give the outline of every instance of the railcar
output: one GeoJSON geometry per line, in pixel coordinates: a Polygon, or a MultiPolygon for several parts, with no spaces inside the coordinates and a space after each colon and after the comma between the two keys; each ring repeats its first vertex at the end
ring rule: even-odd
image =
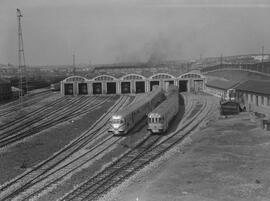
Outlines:
{"type": "Polygon", "coordinates": [[[165,101],[164,101],[157,107],[151,112],[148,115],[148,126],[147,130],[151,132],[152,133],[163,133],[167,131],[169,124],[174,117],[175,117],[178,112],[179,108],[179,96],[178,87],[174,86],[169,86],[167,97],[165,101]]]}
{"type": "Polygon", "coordinates": [[[226,101],[220,102],[220,114],[223,115],[232,115],[239,114],[240,110],[240,106],[239,102],[235,101],[231,101],[230,100],[226,101]]]}
{"type": "Polygon", "coordinates": [[[53,91],[60,91],[60,83],[55,83],[50,85],[50,90],[53,91]]]}
{"type": "Polygon", "coordinates": [[[237,114],[242,111],[244,111],[246,110],[245,103],[243,96],[237,94],[235,89],[228,89],[227,93],[222,97],[221,96],[220,105],[220,114],[223,115],[232,115],[237,114]]]}
{"type": "Polygon", "coordinates": [[[149,92],[145,97],[141,99],[137,102],[131,104],[124,108],[120,111],[113,115],[110,119],[110,127],[108,131],[109,133],[113,133],[115,135],[126,134],[141,120],[145,117],[147,117],[147,114],[151,111],[166,98],[163,90],[159,87],[156,87],[153,91],[149,92]]]}

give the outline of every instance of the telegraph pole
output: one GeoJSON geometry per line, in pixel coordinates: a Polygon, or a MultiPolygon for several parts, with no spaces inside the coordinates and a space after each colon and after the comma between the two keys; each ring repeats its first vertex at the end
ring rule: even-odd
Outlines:
{"type": "Polygon", "coordinates": [[[21,13],[20,9],[17,9],[18,28],[18,64],[20,77],[19,82],[19,89],[20,87],[19,95],[19,99],[20,103],[22,103],[23,91],[23,71],[25,74],[25,82],[26,94],[28,90],[27,82],[26,67],[25,62],[25,58],[23,45],[22,28],[21,23],[21,19],[23,16],[21,13]]]}

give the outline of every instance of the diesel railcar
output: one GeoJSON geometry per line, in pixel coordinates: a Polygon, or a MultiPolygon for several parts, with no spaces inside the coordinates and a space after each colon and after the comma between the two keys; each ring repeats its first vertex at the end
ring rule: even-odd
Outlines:
{"type": "Polygon", "coordinates": [[[147,130],[151,132],[152,133],[165,133],[168,128],[169,124],[174,117],[175,117],[178,112],[179,108],[179,94],[178,87],[172,85],[170,86],[169,87],[167,97],[165,101],[164,101],[151,112],[148,115],[148,126],[147,130]]]}
{"type": "Polygon", "coordinates": [[[55,83],[50,85],[50,90],[53,91],[60,91],[60,83],[55,83]]]}
{"type": "Polygon", "coordinates": [[[114,135],[123,134],[127,134],[139,121],[143,119],[143,117],[147,117],[147,114],[151,111],[166,98],[163,90],[159,87],[156,87],[155,89],[145,96],[145,98],[141,99],[137,102],[131,104],[124,108],[120,111],[113,115],[112,116],[110,120],[110,127],[108,131],[109,133],[113,133],[114,135]]]}

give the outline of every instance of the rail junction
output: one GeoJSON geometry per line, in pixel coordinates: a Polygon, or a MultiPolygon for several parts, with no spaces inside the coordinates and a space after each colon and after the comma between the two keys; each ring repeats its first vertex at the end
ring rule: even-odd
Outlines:
{"type": "MultiPolygon", "coordinates": [[[[195,95],[188,93],[182,93],[182,112],[178,118],[179,123],[175,122],[174,129],[170,128],[166,135],[151,135],[146,131],[146,127],[142,122],[132,130],[133,135],[128,135],[125,137],[116,137],[112,135],[108,135],[108,122],[111,115],[125,106],[142,99],[144,94],[138,95],[134,98],[129,95],[122,95],[109,110],[105,113],[88,129],[77,138],[53,155],[0,187],[0,198],[3,200],[45,200],[49,198],[45,196],[56,191],[74,175],[78,174],[82,171],[91,170],[82,183],[74,184],[73,188],[63,194],[60,193],[57,197],[61,200],[97,200],[111,189],[137,172],[153,161],[161,156],[175,146],[181,144],[182,141],[192,133],[197,130],[210,118],[212,113],[216,111],[217,103],[211,100],[212,97],[203,93],[195,95]],[[96,163],[100,163],[102,161],[104,167],[100,169],[96,169],[96,163]],[[109,156],[115,158],[112,160],[105,160],[109,156]],[[122,153],[115,151],[121,147],[122,153]],[[135,134],[140,137],[134,138],[135,134]]],[[[65,96],[56,100],[54,104],[59,106],[68,99],[72,101],[69,106],[74,109],[69,111],[68,116],[76,115],[83,112],[88,108],[88,111],[97,106],[103,101],[107,101],[112,96],[90,96],[86,97],[82,96],[74,97],[65,96]]],[[[62,117],[57,118],[61,113],[54,109],[51,110],[52,122],[41,122],[29,116],[24,119],[25,123],[33,121],[37,121],[37,129],[47,125],[59,119],[67,118],[64,112],[62,117]]],[[[20,129],[19,123],[10,128],[5,127],[4,132],[10,132],[14,129],[20,129]]],[[[31,114],[38,116],[46,108],[41,108],[31,114]]],[[[3,133],[3,143],[8,134],[3,133]]],[[[18,137],[23,137],[23,134],[18,133],[18,137]]]]}

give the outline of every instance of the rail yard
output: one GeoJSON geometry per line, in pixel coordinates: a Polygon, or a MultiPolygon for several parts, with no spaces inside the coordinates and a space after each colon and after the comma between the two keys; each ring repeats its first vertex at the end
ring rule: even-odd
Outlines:
{"type": "MultiPolygon", "coordinates": [[[[163,73],[159,73],[145,80],[144,88],[138,89],[135,84],[141,83],[144,78],[134,74],[124,75],[125,81],[118,80],[115,85],[118,90],[114,94],[110,92],[111,77],[104,75],[100,75],[92,80],[99,82],[100,94],[84,93],[79,92],[95,91],[97,84],[78,76],[70,76],[68,84],[59,84],[60,88],[41,89],[35,90],[18,100],[0,105],[0,155],[1,159],[0,170],[0,200],[37,200],[41,201],[54,200],[64,201],[69,200],[145,200],[149,201],[156,200],[158,194],[161,198],[157,200],[174,200],[191,192],[183,189],[184,195],[171,192],[174,188],[169,185],[158,190],[154,195],[150,195],[147,189],[157,188],[155,180],[151,185],[145,184],[152,179],[144,175],[147,170],[153,175],[157,168],[162,172],[161,176],[166,173],[167,168],[162,161],[170,162],[185,160],[182,166],[174,165],[168,167],[173,173],[178,166],[182,171],[168,176],[169,180],[180,175],[188,170],[182,167],[190,164],[180,155],[191,150],[199,144],[195,139],[204,141],[201,135],[206,127],[210,133],[215,126],[224,123],[230,128],[230,123],[232,128],[231,132],[237,132],[246,125],[250,128],[259,128],[261,119],[256,119],[245,94],[237,92],[234,88],[210,88],[205,90],[205,77],[198,72],[193,71],[177,78],[163,73]],[[136,185],[138,179],[149,188],[142,190],[136,185]],[[78,93],[65,94],[66,86],[78,93]],[[235,104],[237,107],[228,106],[223,103],[235,104]],[[126,83],[122,91],[122,83],[126,83]],[[140,196],[139,191],[145,192],[140,196]],[[164,190],[173,194],[164,193],[164,190]],[[131,192],[129,196],[125,191],[131,192]],[[243,121],[249,119],[249,123],[243,121]],[[242,109],[244,106],[248,111],[242,109]]],[[[187,180],[189,184],[193,184],[191,180],[199,179],[191,175],[197,175],[197,171],[203,171],[204,165],[198,165],[199,170],[192,168],[193,173],[176,181],[172,180],[168,183],[181,186],[182,179],[187,180]]],[[[196,182],[191,187],[197,188],[198,192],[210,189],[205,189],[207,178],[205,178],[200,187],[196,182]]],[[[199,195],[192,191],[191,200],[196,195],[198,199],[207,196],[203,192],[199,195]]],[[[220,158],[208,156],[206,150],[206,160],[220,160],[220,158]]],[[[237,191],[235,195],[228,194],[238,200],[242,192],[237,191]]],[[[254,198],[256,193],[248,193],[244,190],[248,198],[254,198]]],[[[223,174],[213,168],[213,174],[223,174]]],[[[231,181],[226,180],[224,185],[228,185],[231,181]]],[[[223,197],[227,196],[218,191],[223,197]]],[[[244,185],[241,180],[239,186],[244,185]]],[[[213,192],[210,197],[216,196],[213,192]]],[[[199,157],[195,154],[192,158],[199,157]]]]}
{"type": "Polygon", "coordinates": [[[0,2],[1,29],[0,44],[0,201],[225,201],[270,201],[270,134],[270,66],[269,39],[270,29],[268,24],[270,3],[263,0],[245,3],[239,0],[233,2],[220,2],[197,0],[142,1],[138,0],[96,1],[55,1],[13,0],[0,2]]]}
{"type": "Polygon", "coordinates": [[[191,133],[197,130],[211,117],[213,112],[217,111],[218,102],[213,97],[203,93],[196,95],[188,93],[182,93],[179,100],[179,111],[166,132],[161,135],[153,135],[147,131],[147,116],[137,122],[125,136],[116,136],[108,132],[111,116],[129,105],[143,105],[138,103],[146,100],[147,94],[129,95],[83,96],[62,96],[55,92],[43,91],[25,100],[22,108],[16,101],[0,107],[2,114],[1,119],[1,158],[3,162],[0,167],[5,174],[1,177],[1,190],[0,197],[4,200],[96,200],[102,196],[175,146],[179,144],[191,133]],[[77,128],[77,133],[69,137],[74,130],[68,131],[68,127],[78,127],[80,120],[82,128],[77,128]],[[11,160],[7,158],[14,156],[18,151],[24,153],[11,160]],[[33,146],[34,142],[44,140],[43,143],[33,146]],[[47,152],[37,157],[36,152],[47,152]],[[44,141],[45,135],[49,136],[44,141]],[[8,165],[11,169],[5,169],[8,165]],[[39,149],[39,145],[44,148],[39,149]],[[60,141],[59,145],[55,144],[60,141]],[[30,147],[29,152],[26,150],[30,147]]]}

